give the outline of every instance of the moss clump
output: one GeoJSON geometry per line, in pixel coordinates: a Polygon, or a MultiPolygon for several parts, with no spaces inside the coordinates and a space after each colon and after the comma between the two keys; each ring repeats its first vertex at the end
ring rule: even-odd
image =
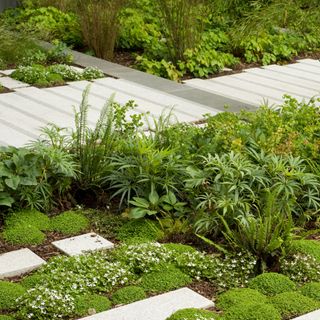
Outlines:
{"type": "Polygon", "coordinates": [[[256,303],[244,303],[236,305],[230,308],[224,313],[223,320],[268,320],[281,320],[281,316],[277,309],[271,305],[264,303],[256,303]]]}
{"type": "Polygon", "coordinates": [[[263,294],[256,290],[248,288],[240,288],[235,289],[232,289],[218,296],[217,304],[216,304],[219,309],[224,310],[228,310],[229,308],[239,304],[248,303],[267,303],[267,297],[263,294]]]}
{"type": "Polygon", "coordinates": [[[6,227],[2,234],[3,237],[5,241],[11,244],[18,245],[37,245],[41,244],[45,241],[46,235],[37,228],[31,225],[23,224],[17,224],[15,225],[6,227]]]}
{"type": "Polygon", "coordinates": [[[206,310],[202,310],[193,308],[188,308],[190,309],[186,309],[180,310],[176,312],[166,319],[167,320],[214,320],[218,319],[218,315],[217,315],[212,312],[206,310]]]}
{"type": "Polygon", "coordinates": [[[75,314],[79,316],[85,316],[90,314],[102,312],[107,310],[111,308],[111,303],[109,299],[107,297],[95,294],[85,294],[87,295],[82,295],[77,297],[75,300],[75,314]]]}
{"type": "Polygon", "coordinates": [[[282,315],[283,319],[287,319],[308,313],[317,309],[320,307],[320,304],[314,300],[308,297],[306,297],[297,292],[285,292],[276,295],[270,298],[270,301],[273,305],[279,312],[282,315]]]}
{"type": "Polygon", "coordinates": [[[306,284],[300,288],[300,293],[303,294],[303,295],[313,299],[316,300],[320,301],[320,283],[318,282],[314,282],[306,284]]]}
{"type": "Polygon", "coordinates": [[[42,276],[39,274],[32,274],[22,279],[22,282],[21,280],[20,284],[27,289],[30,289],[34,287],[38,284],[43,280],[43,276],[42,276]]]}
{"type": "Polygon", "coordinates": [[[188,253],[192,253],[196,252],[196,249],[191,246],[182,244],[174,243],[168,243],[163,245],[165,248],[171,251],[173,251],[178,254],[188,253]]]}
{"type": "Polygon", "coordinates": [[[50,226],[50,220],[48,216],[36,210],[22,210],[24,211],[15,212],[11,214],[6,218],[5,223],[8,226],[13,226],[19,224],[26,225],[24,224],[30,225],[42,231],[49,230],[50,226]]]}
{"type": "Polygon", "coordinates": [[[179,288],[184,286],[192,282],[192,279],[187,275],[178,269],[174,268],[175,267],[171,267],[163,271],[158,271],[143,275],[141,279],[141,285],[146,291],[151,292],[164,292],[179,288]]]}
{"type": "Polygon", "coordinates": [[[145,299],[147,297],[145,292],[143,288],[136,286],[127,286],[129,287],[125,287],[118,290],[112,295],[111,299],[113,303],[113,304],[117,305],[122,304],[128,304],[137,301],[145,299]]]}
{"type": "Polygon", "coordinates": [[[67,211],[51,219],[51,229],[55,231],[59,232],[65,235],[74,235],[79,233],[83,231],[89,227],[89,220],[84,216],[82,214],[76,213],[72,211],[67,211]]]}
{"type": "Polygon", "coordinates": [[[288,277],[281,274],[275,273],[264,273],[254,278],[249,281],[249,288],[257,290],[263,294],[271,296],[274,295],[281,293],[291,291],[295,291],[296,287],[295,283],[288,278],[288,277]]]}
{"type": "Polygon", "coordinates": [[[315,240],[296,240],[292,242],[292,250],[295,252],[303,253],[303,254],[312,256],[313,257],[319,262],[320,262],[320,242],[315,240]]]}
{"type": "Polygon", "coordinates": [[[0,281],[0,310],[8,310],[12,309],[16,307],[16,300],[26,292],[26,289],[19,284],[6,281],[0,281]]]}
{"type": "Polygon", "coordinates": [[[131,220],[126,223],[118,229],[117,234],[117,239],[127,243],[141,243],[151,241],[155,241],[161,239],[163,236],[163,232],[159,228],[158,224],[154,221],[149,220],[145,219],[139,219],[135,220],[131,220]]]}

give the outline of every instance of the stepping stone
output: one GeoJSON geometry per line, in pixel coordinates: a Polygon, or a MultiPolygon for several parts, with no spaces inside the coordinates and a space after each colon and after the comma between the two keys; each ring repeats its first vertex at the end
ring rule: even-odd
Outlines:
{"type": "Polygon", "coordinates": [[[16,69],[10,69],[8,70],[1,70],[0,73],[8,76],[12,74],[15,70],[16,69]]]}
{"type": "Polygon", "coordinates": [[[304,315],[297,318],[291,319],[294,320],[319,320],[320,318],[320,310],[318,310],[313,312],[312,312],[304,315]]]}
{"type": "Polygon", "coordinates": [[[13,89],[21,88],[30,86],[28,85],[30,84],[23,83],[25,82],[18,81],[9,77],[1,77],[0,80],[0,84],[5,87],[12,90],[13,89]]]}
{"type": "Polygon", "coordinates": [[[28,249],[21,249],[19,250],[13,251],[6,253],[0,255],[0,279],[3,279],[11,277],[18,276],[31,271],[38,268],[46,262],[32,251],[28,249]]]}
{"type": "Polygon", "coordinates": [[[214,303],[210,300],[202,296],[188,288],[182,288],[177,290],[143,300],[107,311],[83,318],[81,320],[164,320],[175,312],[182,309],[190,308],[206,309],[214,306],[214,303]]]}
{"type": "Polygon", "coordinates": [[[114,244],[100,236],[94,233],[90,233],[78,236],[57,241],[51,243],[57,248],[69,256],[73,256],[82,254],[87,252],[106,249],[110,249],[114,247],[114,244]]]}

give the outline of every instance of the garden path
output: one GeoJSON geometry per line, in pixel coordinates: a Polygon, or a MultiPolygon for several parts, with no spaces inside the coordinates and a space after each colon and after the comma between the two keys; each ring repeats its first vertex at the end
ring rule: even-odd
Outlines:
{"type": "Polygon", "coordinates": [[[184,82],[188,85],[212,93],[222,95],[227,98],[235,99],[244,103],[258,106],[264,103],[277,106],[283,101],[283,95],[287,94],[301,101],[308,101],[311,97],[320,96],[320,61],[311,59],[303,59],[296,63],[283,66],[273,65],[267,66],[260,68],[253,68],[245,70],[241,73],[204,80],[200,79],[191,79],[184,82]]]}
{"type": "MultiPolygon", "coordinates": [[[[152,117],[159,118],[163,112],[169,113],[173,107],[174,121],[191,122],[201,120],[204,114],[215,114],[224,110],[222,105],[217,102],[215,109],[207,97],[214,101],[237,102],[238,106],[231,103],[231,110],[241,105],[247,109],[253,110],[262,103],[267,101],[269,105],[281,105],[283,94],[289,94],[301,101],[309,99],[320,94],[320,62],[312,59],[305,59],[291,65],[281,66],[273,65],[260,68],[248,69],[241,73],[219,77],[207,80],[195,79],[185,81],[185,84],[177,84],[164,79],[151,77],[142,79],[133,77],[138,71],[121,71],[121,78],[117,79],[108,77],[96,80],[91,83],[87,81],[78,81],[70,83],[64,86],[41,89],[16,81],[8,77],[12,71],[0,71],[0,83],[14,91],[8,93],[0,94],[0,145],[11,145],[19,147],[39,137],[40,129],[50,123],[69,128],[74,126],[74,107],[78,106],[82,98],[82,92],[90,84],[89,102],[91,106],[88,122],[92,127],[99,116],[100,111],[108,98],[115,92],[115,101],[123,104],[130,100],[134,100],[137,105],[136,109],[128,114],[149,112],[152,117]],[[169,90],[170,85],[175,89],[169,90]],[[189,96],[181,92],[188,92],[189,96]],[[132,78],[127,76],[132,73],[132,78]]],[[[117,68],[109,73],[116,72],[117,68]]]]}

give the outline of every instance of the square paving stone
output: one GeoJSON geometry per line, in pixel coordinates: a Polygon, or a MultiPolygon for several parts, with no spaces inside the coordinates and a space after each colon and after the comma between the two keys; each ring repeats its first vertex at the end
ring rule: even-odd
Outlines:
{"type": "Polygon", "coordinates": [[[30,85],[20,81],[18,81],[9,77],[1,77],[0,80],[0,84],[5,87],[9,89],[14,89],[27,87],[30,85]]]}
{"type": "Polygon", "coordinates": [[[319,320],[320,318],[320,310],[318,310],[313,312],[312,312],[294,319],[292,320],[319,320]]]}
{"type": "Polygon", "coordinates": [[[87,252],[106,249],[110,249],[114,247],[113,243],[94,233],[90,233],[78,236],[57,241],[51,243],[57,248],[69,256],[73,256],[82,254],[87,252]]]}
{"type": "Polygon", "coordinates": [[[202,296],[188,288],[182,288],[177,290],[156,296],[136,302],[120,307],[84,318],[81,320],[164,320],[175,312],[182,309],[189,308],[208,309],[206,308],[214,307],[214,303],[210,300],[202,296]]]}
{"type": "Polygon", "coordinates": [[[45,263],[45,261],[29,249],[22,249],[18,250],[5,253],[0,255],[0,279],[8,278],[11,277],[18,276],[36,269],[45,263]]]}

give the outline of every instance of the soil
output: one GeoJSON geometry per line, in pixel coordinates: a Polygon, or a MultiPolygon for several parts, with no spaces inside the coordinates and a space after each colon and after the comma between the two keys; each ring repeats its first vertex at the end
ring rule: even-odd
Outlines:
{"type": "Polygon", "coordinates": [[[0,90],[0,94],[11,93],[9,92],[14,92],[14,91],[9,89],[5,87],[2,87],[1,85],[0,90]]]}

